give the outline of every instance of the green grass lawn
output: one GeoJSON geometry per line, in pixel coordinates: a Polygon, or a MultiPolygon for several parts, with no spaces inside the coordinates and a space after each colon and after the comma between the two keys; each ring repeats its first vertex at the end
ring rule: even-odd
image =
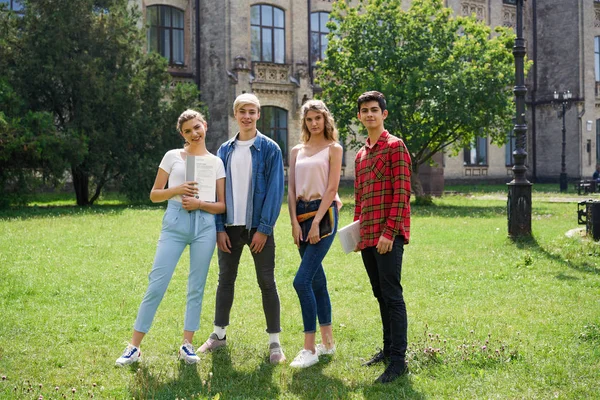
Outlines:
{"type": "MultiPolygon", "coordinates": [[[[456,398],[544,399],[557,398],[580,399],[600,398],[600,246],[589,241],[565,236],[566,231],[577,227],[575,202],[551,202],[534,190],[533,215],[533,239],[514,242],[508,239],[505,201],[457,195],[434,199],[434,206],[413,207],[412,238],[405,252],[402,278],[409,317],[409,375],[390,385],[372,384],[384,367],[360,367],[361,359],[372,355],[382,343],[378,309],[358,254],[344,255],[337,239],[325,262],[332,302],[337,353],[306,370],[270,365],[260,296],[249,252],[245,251],[241,263],[226,349],[202,357],[200,364],[191,367],[177,362],[177,349],[181,339],[189,258],[185,252],[143,345],[144,360],[139,367],[119,369],[113,366],[128,340],[141,298],[145,292],[164,208],[153,206],[129,206],[115,198],[85,210],[55,202],[53,207],[38,206],[4,211],[0,217],[0,399],[10,399],[115,398],[193,399],[200,398],[242,399],[269,398],[305,399],[456,398]]],[[[275,231],[277,245],[276,276],[282,304],[282,344],[289,361],[302,346],[302,324],[299,304],[292,283],[300,258],[292,242],[286,204],[275,231]]],[[[194,345],[200,346],[212,330],[218,267],[214,256],[209,274],[200,326],[194,345]]],[[[352,220],[352,195],[344,189],[341,225],[352,220]]]]}

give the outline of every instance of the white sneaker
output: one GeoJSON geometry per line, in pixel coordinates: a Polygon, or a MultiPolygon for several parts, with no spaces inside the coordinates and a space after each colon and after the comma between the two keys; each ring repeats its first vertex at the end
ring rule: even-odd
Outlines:
{"type": "Polygon", "coordinates": [[[183,359],[186,363],[187,364],[193,364],[197,363],[200,359],[196,354],[193,345],[191,344],[186,340],[179,350],[179,359],[183,359]]]}
{"type": "Polygon", "coordinates": [[[319,360],[317,352],[313,353],[310,350],[302,349],[290,364],[291,367],[298,368],[306,368],[316,364],[319,360]]]}
{"type": "Polygon", "coordinates": [[[116,360],[116,366],[121,367],[137,362],[141,361],[141,353],[140,349],[130,344],[128,344],[122,355],[116,360]]]}
{"type": "Polygon", "coordinates": [[[336,349],[335,346],[335,345],[328,349],[326,347],[324,344],[317,344],[316,347],[317,355],[321,356],[322,355],[332,355],[334,354],[336,349]]]}

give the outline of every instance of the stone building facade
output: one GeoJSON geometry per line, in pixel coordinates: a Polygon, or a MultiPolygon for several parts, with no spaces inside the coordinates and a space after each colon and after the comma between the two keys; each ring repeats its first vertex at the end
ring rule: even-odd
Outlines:
{"type": "MultiPolygon", "coordinates": [[[[207,138],[209,149],[214,152],[221,143],[236,134],[238,128],[233,115],[232,103],[239,94],[251,92],[257,95],[261,102],[261,118],[258,124],[260,130],[277,141],[282,149],[286,166],[288,162],[287,157],[292,147],[299,142],[300,130],[299,110],[304,101],[313,98],[314,90],[312,83],[311,58],[314,62],[324,48],[318,47],[326,38],[324,23],[333,3],[329,0],[296,1],[292,0],[229,0],[217,1],[195,0],[134,0],[142,11],[147,25],[152,25],[147,19],[157,10],[160,15],[157,28],[162,31],[165,39],[154,49],[169,58],[177,44],[173,43],[175,37],[173,29],[163,26],[169,24],[168,17],[183,14],[184,33],[183,38],[183,61],[171,59],[169,70],[176,81],[192,81],[197,83],[201,91],[201,99],[209,109],[209,130],[207,138]],[[311,55],[311,20],[314,39],[313,54],[311,55]]],[[[345,155],[343,175],[352,179],[354,152],[348,150],[345,155]]],[[[149,33],[149,42],[154,39],[149,33]]]]}
{"type": "MultiPolygon", "coordinates": [[[[237,128],[231,107],[236,96],[245,92],[257,93],[263,107],[259,129],[278,141],[285,155],[300,139],[299,109],[303,102],[314,95],[311,66],[326,46],[326,30],[323,23],[332,7],[333,0],[132,0],[143,12],[146,24],[157,26],[148,36],[149,49],[160,52],[170,59],[170,71],[176,80],[195,82],[200,87],[202,100],[209,108],[209,148],[214,152],[220,143],[235,134],[237,128]]],[[[527,45],[527,57],[534,63],[527,77],[528,173],[532,181],[557,181],[561,168],[562,124],[552,103],[554,91],[571,90],[572,106],[565,114],[567,172],[570,179],[591,176],[600,155],[600,126],[597,122],[600,117],[600,1],[528,0],[524,4],[524,28],[527,45]]],[[[448,154],[436,158],[441,167],[426,172],[428,180],[442,174],[448,180],[481,180],[510,181],[514,140],[503,146],[491,145],[487,138],[481,138],[454,157],[448,154]]],[[[444,0],[457,15],[473,15],[493,27],[499,25],[516,27],[516,0],[444,0]]],[[[348,150],[345,155],[344,178],[352,179],[354,152],[348,150]]],[[[403,8],[408,8],[411,0],[404,0],[403,8]]]]}
{"type": "MultiPolygon", "coordinates": [[[[600,95],[599,90],[600,2],[596,0],[565,1],[561,0],[526,0],[523,7],[524,23],[524,36],[526,40],[527,58],[534,62],[526,78],[527,93],[526,100],[527,111],[526,120],[528,125],[527,158],[529,180],[536,182],[557,182],[561,169],[563,122],[554,104],[554,92],[571,91],[570,107],[565,113],[565,143],[566,171],[569,179],[590,178],[600,157],[600,95]]],[[[514,140],[500,147],[488,143],[487,139],[483,139],[472,149],[466,149],[456,157],[444,156],[444,174],[446,179],[509,181],[512,177],[510,156],[514,147],[514,140]]],[[[498,25],[516,27],[516,0],[446,0],[447,6],[453,8],[457,14],[465,15],[475,13],[478,18],[493,27],[498,25]]]]}

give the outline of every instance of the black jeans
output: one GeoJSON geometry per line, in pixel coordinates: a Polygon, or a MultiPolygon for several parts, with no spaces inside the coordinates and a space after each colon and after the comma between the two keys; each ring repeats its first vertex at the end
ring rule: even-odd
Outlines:
{"type": "Polygon", "coordinates": [[[372,287],[373,293],[379,304],[383,330],[384,354],[394,360],[405,358],[407,347],[407,316],[401,283],[401,275],[404,241],[403,237],[396,237],[391,251],[384,254],[378,254],[376,247],[368,247],[361,251],[362,258],[372,287]]]}
{"type": "MultiPolygon", "coordinates": [[[[225,227],[232,246],[230,254],[218,250],[219,272],[218,287],[217,287],[214,325],[224,327],[229,325],[230,313],[233,304],[235,283],[237,276],[240,258],[245,245],[249,246],[256,229],[247,230],[244,226],[225,227]]],[[[259,254],[252,253],[257,279],[262,295],[263,308],[266,320],[268,333],[277,333],[281,331],[280,322],[280,303],[274,275],[275,261],[275,243],[272,235],[268,237],[263,249],[259,254]]]]}

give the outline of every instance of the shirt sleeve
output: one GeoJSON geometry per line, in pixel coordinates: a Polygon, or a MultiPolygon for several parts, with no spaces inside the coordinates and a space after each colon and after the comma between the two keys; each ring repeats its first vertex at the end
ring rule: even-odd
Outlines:
{"type": "Polygon", "coordinates": [[[159,163],[159,168],[163,169],[165,171],[170,175],[174,163],[176,151],[179,151],[177,150],[170,150],[164,155],[162,160],[160,164],[159,163]]]}
{"type": "Polygon", "coordinates": [[[282,153],[279,147],[275,144],[271,152],[269,159],[269,166],[270,170],[268,176],[266,200],[262,207],[260,219],[257,231],[269,236],[273,235],[273,229],[278,218],[283,200],[284,192],[284,171],[282,153]]]}
{"type": "MultiPolygon", "coordinates": [[[[226,212],[221,214],[215,214],[215,223],[217,232],[225,232],[225,222],[226,212]]],[[[225,145],[222,145],[217,152],[217,157],[220,162],[220,164],[223,168],[224,177],[226,177],[226,173],[224,165],[225,149],[225,145]]],[[[227,186],[228,182],[226,180],[226,199],[227,197],[227,186]]],[[[219,179],[219,171],[217,168],[217,179],[219,179]]]]}
{"type": "Polygon", "coordinates": [[[361,200],[360,202],[361,197],[359,191],[360,186],[359,183],[359,176],[360,156],[362,151],[359,151],[356,156],[355,161],[355,169],[354,190],[355,204],[354,213],[354,217],[353,221],[356,221],[360,219],[361,209],[361,200]]]}
{"type": "Polygon", "coordinates": [[[219,179],[225,178],[226,176],[225,170],[223,162],[220,157],[215,157],[216,161],[216,177],[217,181],[219,179]]]}
{"type": "Polygon", "coordinates": [[[411,162],[410,155],[406,147],[402,141],[397,141],[390,144],[391,171],[392,175],[391,181],[393,190],[392,204],[388,218],[384,229],[382,235],[391,241],[396,236],[404,232],[403,223],[402,219],[409,207],[411,191],[411,162]]]}

